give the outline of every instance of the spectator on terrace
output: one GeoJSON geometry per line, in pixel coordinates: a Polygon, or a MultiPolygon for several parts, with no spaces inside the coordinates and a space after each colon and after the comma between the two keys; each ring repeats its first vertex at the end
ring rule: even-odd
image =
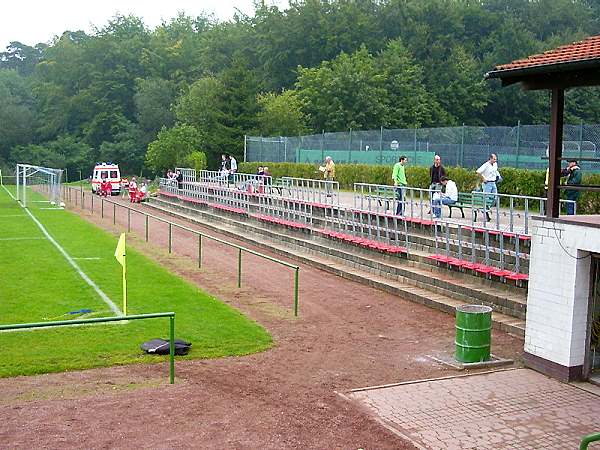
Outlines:
{"type": "Polygon", "coordinates": [[[179,169],[178,171],[177,169],[175,178],[177,182],[179,191],[180,190],[183,189],[183,175],[179,169]]]}
{"type": "Polygon", "coordinates": [[[477,169],[477,173],[478,173],[482,181],[483,187],[483,192],[489,194],[494,194],[494,198],[497,194],[497,182],[502,180],[498,170],[497,155],[493,153],[489,155],[489,159],[477,169]]]}
{"type": "Polygon", "coordinates": [[[407,181],[404,167],[408,160],[406,156],[402,155],[397,163],[393,166],[392,179],[396,188],[396,201],[397,199],[396,215],[403,216],[404,194],[404,189],[407,185],[407,181]]]}
{"type": "Polygon", "coordinates": [[[264,182],[265,184],[269,184],[271,181],[271,175],[268,167],[266,165],[263,169],[264,182]]]}
{"type": "Polygon", "coordinates": [[[261,179],[264,175],[264,168],[262,166],[258,166],[256,174],[258,179],[261,179]]]}
{"type": "MultiPolygon", "coordinates": [[[[561,177],[566,177],[566,185],[575,185],[573,186],[581,185],[582,181],[582,173],[579,166],[577,160],[569,160],[566,168],[561,170],[561,177]]],[[[571,189],[566,189],[566,197],[568,201],[566,205],[567,215],[575,215],[575,204],[579,198],[581,192],[577,190],[571,189]]]]}
{"type": "Polygon", "coordinates": [[[439,192],[434,193],[432,201],[432,209],[434,217],[441,218],[441,205],[451,205],[455,203],[458,199],[458,190],[455,182],[451,180],[447,177],[443,176],[440,181],[443,186],[445,186],[445,193],[439,192]]]}
{"type": "Polygon", "coordinates": [[[434,161],[433,165],[429,168],[430,178],[430,188],[431,193],[437,191],[441,191],[442,185],[442,181],[441,183],[442,178],[446,176],[446,172],[444,168],[441,163],[441,158],[437,153],[434,157],[434,161]]]}
{"type": "Polygon", "coordinates": [[[324,165],[319,168],[323,171],[324,179],[326,182],[326,193],[327,197],[332,197],[332,187],[335,180],[335,164],[333,160],[329,155],[325,159],[324,165]]]}

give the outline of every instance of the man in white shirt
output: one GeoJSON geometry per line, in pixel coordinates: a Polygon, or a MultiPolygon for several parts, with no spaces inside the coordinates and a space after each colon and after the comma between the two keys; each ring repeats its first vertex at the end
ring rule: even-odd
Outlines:
{"type": "Polygon", "coordinates": [[[435,218],[441,218],[441,205],[451,205],[455,203],[458,199],[458,190],[455,182],[451,180],[447,177],[443,176],[440,181],[443,186],[445,186],[445,193],[436,192],[432,201],[432,212],[435,218]]]}
{"type": "Polygon", "coordinates": [[[497,187],[496,183],[500,175],[499,176],[497,161],[497,155],[493,153],[489,155],[489,160],[487,161],[478,168],[477,171],[482,180],[483,186],[483,192],[491,194],[497,194],[497,187]]]}

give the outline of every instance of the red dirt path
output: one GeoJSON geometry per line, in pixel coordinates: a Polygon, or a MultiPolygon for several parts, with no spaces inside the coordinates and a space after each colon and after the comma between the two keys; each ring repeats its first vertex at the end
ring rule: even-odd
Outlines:
{"type": "MultiPolygon", "coordinates": [[[[456,374],[425,357],[453,351],[454,322],[451,316],[306,266],[300,266],[300,318],[294,319],[291,312],[293,275],[291,270],[249,255],[244,256],[243,289],[236,289],[237,251],[216,243],[207,243],[203,250],[203,270],[195,269],[190,257],[197,255],[197,238],[178,230],[174,232],[173,256],[166,255],[167,225],[150,221],[150,244],[144,244],[143,218],[136,214],[131,216],[134,236],[130,241],[135,247],[257,321],[273,335],[275,346],[270,351],[243,357],[177,362],[177,380],[174,386],[167,385],[167,368],[164,364],[128,366],[0,380],[0,447],[11,448],[287,448],[400,449],[413,447],[375,421],[355,403],[350,403],[336,394],[357,387],[456,374]]],[[[493,351],[500,356],[514,358],[520,356],[523,341],[496,330],[493,335],[493,351]]],[[[97,214],[82,213],[84,217],[112,231],[121,230],[128,223],[125,211],[117,208],[117,228],[113,227],[111,206],[102,221],[97,214]]]]}

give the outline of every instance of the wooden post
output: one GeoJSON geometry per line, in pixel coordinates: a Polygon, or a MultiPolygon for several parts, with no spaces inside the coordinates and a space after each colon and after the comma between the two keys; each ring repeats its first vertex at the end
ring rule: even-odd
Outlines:
{"type": "Polygon", "coordinates": [[[552,88],[551,109],[550,133],[549,142],[549,175],[547,204],[546,216],[556,218],[560,216],[560,193],[558,188],[560,181],[561,162],[563,142],[563,125],[564,103],[564,88],[552,88]]]}

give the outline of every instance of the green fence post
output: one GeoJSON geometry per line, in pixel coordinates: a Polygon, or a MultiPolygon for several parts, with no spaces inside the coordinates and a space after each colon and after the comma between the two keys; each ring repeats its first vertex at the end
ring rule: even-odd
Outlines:
{"type": "Polygon", "coordinates": [[[464,167],[464,149],[465,129],[465,125],[463,122],[461,130],[461,141],[460,156],[460,160],[459,165],[462,167],[464,167]]]}
{"type": "Polygon", "coordinates": [[[352,147],[352,128],[350,128],[349,135],[349,148],[348,163],[351,163],[352,147]]]}
{"type": "Polygon", "coordinates": [[[583,121],[581,121],[579,133],[579,156],[580,162],[583,156],[582,151],[583,131],[583,121]]]}
{"type": "Polygon", "coordinates": [[[170,254],[172,251],[172,225],[169,221],[168,228],[168,253],[170,254]]]}
{"type": "Polygon", "coordinates": [[[382,155],[383,149],[383,126],[381,126],[380,133],[379,152],[379,164],[383,164],[383,153],[382,155]]]}
{"type": "Polygon", "coordinates": [[[198,268],[201,268],[202,266],[202,234],[198,234],[198,268]]]}
{"type": "Polygon", "coordinates": [[[517,134],[516,138],[517,142],[516,149],[515,168],[518,168],[519,166],[520,145],[520,120],[518,120],[517,129],[517,134]]]}
{"type": "Polygon", "coordinates": [[[241,288],[242,267],[242,249],[240,248],[238,252],[238,288],[241,288]]]}
{"type": "Polygon", "coordinates": [[[91,212],[93,215],[94,211],[94,195],[92,192],[91,197],[91,212]]]}
{"type": "Polygon", "coordinates": [[[321,161],[323,161],[325,157],[324,152],[324,129],[322,130],[321,141],[321,161]]]}
{"type": "Polygon", "coordinates": [[[298,266],[295,270],[294,291],[294,314],[297,318],[298,314],[299,292],[299,268],[298,266]]]}
{"type": "Polygon", "coordinates": [[[116,203],[113,203],[113,225],[117,224],[116,223],[116,203]]]}
{"type": "Polygon", "coordinates": [[[104,218],[104,198],[101,198],[101,218],[104,218]]]}
{"type": "Polygon", "coordinates": [[[149,232],[149,217],[147,214],[145,217],[145,241],[148,242],[149,232]]]}
{"type": "Polygon", "coordinates": [[[127,210],[128,212],[128,219],[127,217],[128,225],[127,223],[128,231],[129,233],[131,230],[131,210],[128,206],[127,210]]]}
{"type": "Polygon", "coordinates": [[[412,163],[413,165],[417,165],[417,127],[415,127],[414,132],[414,158],[412,163]]]}
{"type": "Polygon", "coordinates": [[[170,354],[170,384],[174,384],[175,372],[175,357],[174,359],[175,353],[175,315],[170,316],[170,349],[169,348],[170,354]]]}

